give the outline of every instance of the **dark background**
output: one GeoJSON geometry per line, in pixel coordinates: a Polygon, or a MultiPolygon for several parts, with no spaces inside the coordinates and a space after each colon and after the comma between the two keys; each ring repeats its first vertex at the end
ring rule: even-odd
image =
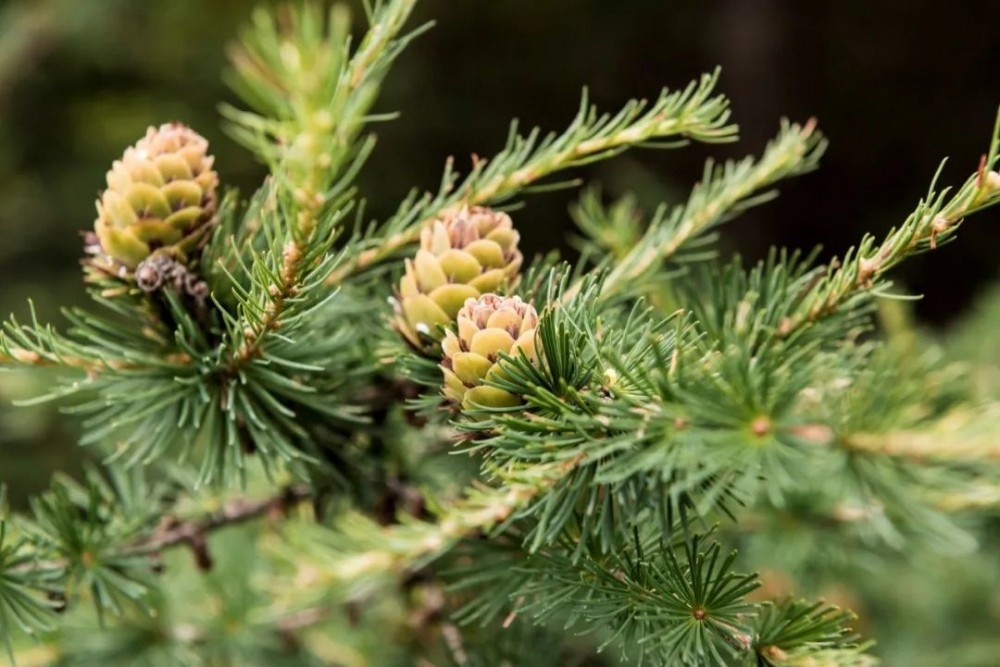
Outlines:
{"type": "MultiPolygon", "coordinates": [[[[841,253],[867,231],[883,233],[910,213],[943,156],[953,156],[943,182],[960,184],[986,149],[1000,97],[1000,2],[726,0],[719,2],[643,0],[423,0],[417,20],[437,19],[439,25],[407,50],[389,80],[380,109],[403,111],[402,120],[379,126],[380,144],[362,180],[372,214],[388,214],[411,186],[435,187],[448,154],[467,167],[470,154],[490,155],[501,147],[511,118],[558,131],[570,121],[584,84],[600,107],[613,111],[630,97],[654,97],[662,85],[677,87],[721,64],[721,90],[729,95],[744,139],[738,144],[661,152],[634,152],[581,174],[602,182],[609,196],[635,189],[651,209],[661,199],[680,201],[708,156],[737,156],[760,151],[784,115],[799,122],[815,115],[832,144],[820,171],[785,185],[782,198],[726,226],[723,245],[755,258],[773,244],[809,248],[822,242],[828,254],[841,253]]],[[[151,124],[182,119],[210,138],[224,182],[249,192],[260,182],[264,170],[221,132],[216,104],[230,97],[221,81],[225,48],[256,3],[245,0],[33,0],[0,4],[0,309],[25,317],[30,296],[44,319],[59,321],[58,307],[81,300],[79,231],[92,226],[94,201],[110,163],[151,124]]],[[[896,275],[911,291],[926,294],[917,314],[937,326],[962,313],[977,290],[996,277],[1000,214],[990,211],[970,222],[953,245],[905,264],[896,275]]],[[[0,469],[16,493],[44,483],[73,438],[74,420],[43,411],[31,417],[5,410],[0,413],[0,469]]],[[[531,198],[516,218],[529,253],[563,245],[570,225],[566,210],[575,194],[560,192],[531,198]]],[[[1,402],[35,390],[19,377],[0,376],[1,402]]]]}

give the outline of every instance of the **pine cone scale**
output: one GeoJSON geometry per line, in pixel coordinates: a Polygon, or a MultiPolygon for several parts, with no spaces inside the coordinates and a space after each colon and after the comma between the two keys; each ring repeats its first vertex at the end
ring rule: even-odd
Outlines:
{"type": "Polygon", "coordinates": [[[478,290],[474,287],[470,285],[456,284],[445,284],[433,290],[429,295],[430,299],[442,309],[446,314],[449,322],[455,317],[467,299],[479,296],[478,290]]]}

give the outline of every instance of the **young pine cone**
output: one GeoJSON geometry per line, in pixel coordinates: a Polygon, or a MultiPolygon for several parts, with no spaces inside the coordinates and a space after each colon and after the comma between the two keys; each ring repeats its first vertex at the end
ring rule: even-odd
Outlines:
{"type": "Polygon", "coordinates": [[[214,158],[208,154],[208,141],[182,124],[172,123],[148,129],[146,135],[126,151],[107,174],[107,188],[97,202],[98,217],[95,226],[102,253],[131,272],[156,250],[176,251],[183,256],[197,249],[216,213],[218,176],[212,168],[214,158]]]}
{"type": "Polygon", "coordinates": [[[457,314],[457,334],[449,328],[441,345],[445,355],[441,365],[444,375],[444,396],[465,409],[476,407],[511,407],[521,404],[521,398],[502,389],[484,385],[485,381],[496,379],[504,371],[500,352],[515,358],[522,351],[532,360],[536,359],[535,334],[539,319],[535,308],[518,297],[502,297],[491,293],[475,298],[469,298],[457,314]]]}
{"type": "Polygon", "coordinates": [[[508,214],[481,207],[453,211],[421,231],[420,247],[415,257],[406,261],[405,273],[401,281],[395,326],[417,348],[428,350],[441,338],[439,327],[451,325],[459,310],[467,300],[510,284],[518,274],[523,258],[517,246],[519,237],[508,214]]]}

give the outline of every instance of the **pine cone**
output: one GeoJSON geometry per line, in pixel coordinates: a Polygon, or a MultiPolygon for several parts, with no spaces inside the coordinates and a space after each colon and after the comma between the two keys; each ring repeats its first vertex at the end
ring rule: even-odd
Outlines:
{"type": "Polygon", "coordinates": [[[98,217],[95,226],[102,253],[109,259],[131,271],[155,251],[162,249],[178,251],[184,256],[197,249],[215,216],[218,175],[212,168],[214,158],[208,154],[208,141],[182,124],[172,123],[148,129],[145,137],[126,150],[121,160],[116,160],[107,175],[107,188],[97,202],[98,217]]]}
{"type": "Polygon", "coordinates": [[[443,216],[421,232],[420,248],[414,258],[406,261],[406,270],[400,284],[400,298],[397,307],[396,328],[417,348],[428,350],[441,338],[439,327],[451,325],[457,313],[467,299],[508,286],[518,274],[523,258],[517,247],[519,236],[507,214],[482,207],[459,209],[443,216]]]}
{"type": "Polygon", "coordinates": [[[475,298],[469,298],[457,314],[457,334],[449,328],[442,343],[444,358],[441,365],[444,375],[443,395],[464,409],[477,406],[492,407],[511,407],[521,404],[520,398],[504,390],[484,385],[484,381],[496,379],[503,371],[500,353],[516,357],[522,350],[530,359],[535,360],[535,332],[538,322],[538,315],[534,307],[517,297],[502,297],[491,293],[475,298]]]}

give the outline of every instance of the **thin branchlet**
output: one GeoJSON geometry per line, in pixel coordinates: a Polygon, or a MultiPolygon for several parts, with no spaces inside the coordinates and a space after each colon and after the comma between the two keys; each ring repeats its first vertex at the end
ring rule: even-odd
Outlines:
{"type": "MultiPolygon", "coordinates": [[[[157,556],[166,550],[180,546],[187,546],[196,551],[205,550],[205,539],[214,532],[260,518],[266,515],[284,514],[298,504],[310,498],[313,492],[307,486],[289,486],[270,497],[259,499],[233,498],[224,502],[220,510],[195,519],[166,521],[150,534],[121,547],[114,556],[104,553],[103,558],[157,556]]],[[[36,553],[34,558],[5,571],[7,575],[24,575],[33,572],[57,572],[64,571],[71,566],[70,560],[39,557],[36,553]]]]}
{"type": "MultiPolygon", "coordinates": [[[[282,31],[264,11],[257,18],[276,39],[256,40],[253,32],[233,54],[235,90],[249,92],[276,84],[284,99],[277,118],[271,119],[250,112],[228,111],[236,135],[270,162],[275,173],[283,175],[276,180],[275,197],[291,199],[292,207],[281,216],[291,218],[288,239],[282,248],[277,278],[266,292],[267,302],[260,317],[242,329],[242,340],[235,353],[234,362],[241,365],[259,356],[267,333],[278,330],[288,301],[298,295],[307,272],[301,264],[315,256],[309,252],[321,217],[348,188],[348,183],[371,149],[370,141],[360,140],[378,86],[389,64],[410,38],[400,36],[416,0],[394,0],[381,6],[372,18],[372,24],[355,52],[348,57],[346,48],[349,20],[341,11],[333,11],[323,39],[305,54],[300,49],[318,26],[323,31],[323,19],[317,6],[290,11],[290,25],[282,31]]],[[[255,96],[244,94],[251,102],[255,96]]]]}
{"type": "Polygon", "coordinates": [[[947,189],[936,191],[937,175],[923,200],[919,202],[915,210],[898,228],[893,228],[880,242],[873,235],[866,235],[856,248],[849,250],[842,259],[833,260],[826,275],[803,297],[799,310],[784,323],[780,333],[788,335],[802,327],[834,314],[858,294],[878,292],[879,281],[890,270],[909,257],[924,250],[936,248],[939,243],[949,240],[966,217],[1000,202],[1000,175],[995,170],[998,164],[997,139],[995,134],[989,155],[983,155],[977,170],[953,194],[947,189]]]}
{"type": "MultiPolygon", "coordinates": [[[[728,123],[728,100],[713,92],[719,75],[716,71],[681,91],[664,91],[652,105],[642,101],[632,101],[615,114],[599,114],[584,94],[579,112],[564,133],[541,138],[537,128],[525,136],[518,135],[516,123],[513,127],[505,149],[491,159],[475,158],[473,171],[460,183],[449,159],[437,197],[428,196],[401,210],[396,217],[407,221],[406,227],[380,240],[377,246],[362,252],[330,275],[328,283],[336,284],[388,258],[417,241],[421,229],[449,207],[495,204],[513,197],[552,174],[614,155],[628,148],[676,137],[708,142],[722,142],[734,139],[736,127],[728,123]]],[[[391,220],[386,227],[391,230],[396,226],[391,220]]]]}
{"type": "MultiPolygon", "coordinates": [[[[601,298],[610,298],[634,286],[675,256],[685,245],[748,207],[771,198],[767,190],[780,181],[815,170],[827,143],[817,131],[815,119],[803,125],[785,123],[780,134],[770,142],[759,160],[748,158],[739,162],[729,162],[719,167],[710,162],[705,167],[703,180],[694,187],[687,202],[672,209],[662,207],[649,223],[644,234],[610,264],[606,268],[607,273],[602,282],[601,298]]],[[[583,283],[578,283],[566,293],[565,298],[572,298],[583,283]]],[[[591,229],[599,231],[603,226],[595,223],[591,229]]],[[[598,215],[607,219],[608,213],[603,211],[598,215]]]]}

